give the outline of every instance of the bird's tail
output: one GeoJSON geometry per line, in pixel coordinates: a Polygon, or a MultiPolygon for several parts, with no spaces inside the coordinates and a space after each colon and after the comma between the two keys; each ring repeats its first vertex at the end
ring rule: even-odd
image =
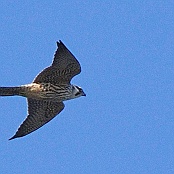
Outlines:
{"type": "Polygon", "coordinates": [[[0,87],[0,96],[10,96],[19,95],[20,93],[21,88],[19,87],[0,87]]]}

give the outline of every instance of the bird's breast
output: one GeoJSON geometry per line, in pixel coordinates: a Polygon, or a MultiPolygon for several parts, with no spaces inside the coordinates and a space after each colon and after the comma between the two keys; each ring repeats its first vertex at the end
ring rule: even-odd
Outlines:
{"type": "Polygon", "coordinates": [[[25,85],[25,94],[23,96],[30,98],[41,99],[47,100],[60,101],[68,100],[70,97],[72,93],[72,87],[69,85],[55,85],[48,83],[39,83],[41,84],[34,83],[30,83],[32,84],[25,85]]]}

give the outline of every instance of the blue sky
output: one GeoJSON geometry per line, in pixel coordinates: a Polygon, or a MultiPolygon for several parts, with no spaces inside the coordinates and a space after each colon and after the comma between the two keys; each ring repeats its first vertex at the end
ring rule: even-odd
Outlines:
{"type": "Polygon", "coordinates": [[[174,174],[174,109],[173,105],[174,91],[174,2],[170,0],[166,1],[157,0],[149,1],[127,0],[123,1],[111,0],[106,1],[100,0],[76,1],[51,0],[41,1],[32,0],[20,1],[8,1],[1,1],[0,12],[0,78],[0,86],[16,86],[30,83],[41,70],[51,64],[57,40],[61,39],[81,63],[82,73],[73,79],[72,83],[81,86],[88,96],[65,102],[65,108],[59,115],[46,125],[26,137],[9,141],[8,140],[15,132],[27,114],[26,99],[21,97],[0,97],[0,103],[0,174],[7,174],[16,173],[29,174],[33,173],[52,174],[149,174],[174,174]]]}

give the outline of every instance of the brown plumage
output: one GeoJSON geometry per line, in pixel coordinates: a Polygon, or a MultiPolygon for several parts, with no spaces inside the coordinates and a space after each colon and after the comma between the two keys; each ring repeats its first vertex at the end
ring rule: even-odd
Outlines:
{"type": "Polygon", "coordinates": [[[70,82],[73,77],[81,72],[81,68],[79,63],[77,60],[61,41],[57,42],[58,47],[55,53],[52,65],[46,68],[40,73],[39,73],[31,84],[21,86],[17,87],[0,87],[0,96],[9,96],[18,95],[22,96],[27,97],[28,103],[28,115],[24,122],[21,124],[16,133],[10,140],[16,138],[24,136],[36,130],[48,122],[52,119],[64,109],[63,101],[75,98],[86,95],[81,88],[75,85],[71,85],[70,82]]]}

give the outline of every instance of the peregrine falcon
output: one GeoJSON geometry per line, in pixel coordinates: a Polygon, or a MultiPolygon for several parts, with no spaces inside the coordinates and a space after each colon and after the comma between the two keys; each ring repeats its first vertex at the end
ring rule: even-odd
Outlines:
{"type": "Polygon", "coordinates": [[[64,109],[64,105],[63,101],[76,98],[82,96],[86,96],[82,88],[76,85],[72,85],[70,82],[73,77],[81,72],[81,68],[79,62],[74,56],[60,40],[57,44],[57,49],[54,55],[54,58],[52,64],[39,73],[35,78],[32,83],[16,87],[0,87],[0,96],[12,96],[16,95],[26,97],[28,102],[28,116],[20,126],[14,136],[9,139],[10,140],[17,138],[22,137],[38,129],[51,120],[57,115],[64,109]]]}

